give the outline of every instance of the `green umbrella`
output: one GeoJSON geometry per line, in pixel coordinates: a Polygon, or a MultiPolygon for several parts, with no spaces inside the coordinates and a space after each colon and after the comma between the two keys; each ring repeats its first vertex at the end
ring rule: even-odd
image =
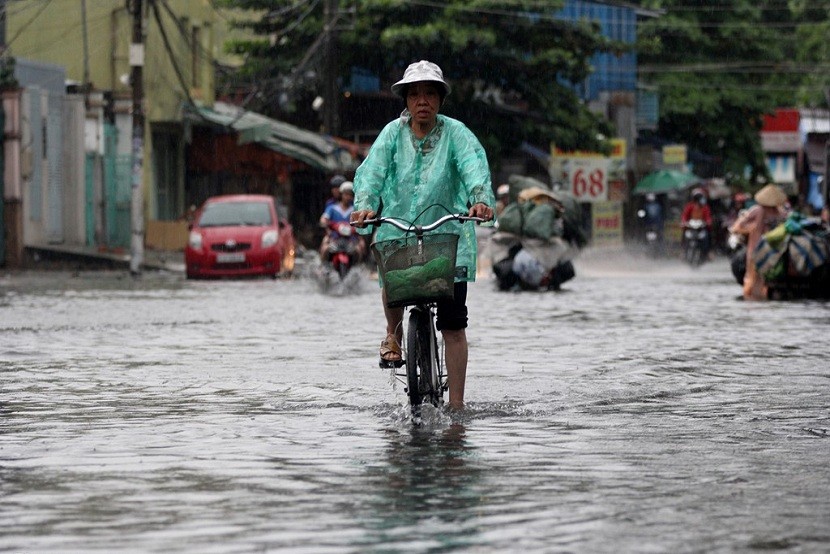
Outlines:
{"type": "Polygon", "coordinates": [[[660,193],[681,190],[700,180],[698,176],[690,173],[686,173],[674,170],[659,170],[644,177],[641,181],[637,183],[632,192],[635,194],[660,193]]]}

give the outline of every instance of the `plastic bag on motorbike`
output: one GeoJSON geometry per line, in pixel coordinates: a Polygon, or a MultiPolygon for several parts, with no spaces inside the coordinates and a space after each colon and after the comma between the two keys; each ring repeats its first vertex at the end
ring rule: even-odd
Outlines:
{"type": "Polygon", "coordinates": [[[531,202],[531,207],[526,216],[522,229],[524,235],[530,237],[546,240],[556,235],[561,237],[562,231],[561,225],[557,225],[557,212],[553,205],[546,203],[533,206],[531,202]]]}
{"type": "Polygon", "coordinates": [[[763,236],[754,250],[752,258],[758,273],[762,275],[769,280],[779,276],[781,270],[779,262],[782,262],[782,256],[787,250],[783,248],[778,250],[763,236]]]}
{"type": "Polygon", "coordinates": [[[517,202],[512,202],[507,205],[498,217],[498,230],[517,235],[521,235],[525,216],[523,212],[523,207],[517,202]]]}
{"type": "Polygon", "coordinates": [[[786,240],[788,234],[785,223],[782,223],[763,235],[763,239],[773,248],[778,249],[782,247],[782,243],[786,240]]]}
{"type": "Polygon", "coordinates": [[[791,269],[798,275],[803,276],[808,276],[817,268],[827,263],[830,253],[827,241],[805,232],[799,235],[791,235],[788,241],[787,250],[790,262],[791,269]]]}
{"type": "Polygon", "coordinates": [[[524,230],[525,222],[534,206],[533,202],[525,202],[521,204],[517,202],[512,202],[506,206],[499,215],[499,230],[516,235],[520,235],[524,234],[524,230]]]}

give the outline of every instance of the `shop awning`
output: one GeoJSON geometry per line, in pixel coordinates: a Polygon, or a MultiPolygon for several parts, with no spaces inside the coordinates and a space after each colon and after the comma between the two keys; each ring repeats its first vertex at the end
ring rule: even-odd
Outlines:
{"type": "Polygon", "coordinates": [[[348,172],[354,170],[359,163],[349,150],[331,136],[316,133],[222,102],[216,102],[212,108],[187,104],[184,109],[185,117],[193,125],[207,124],[238,132],[240,145],[253,142],[307,164],[324,172],[348,172]]]}

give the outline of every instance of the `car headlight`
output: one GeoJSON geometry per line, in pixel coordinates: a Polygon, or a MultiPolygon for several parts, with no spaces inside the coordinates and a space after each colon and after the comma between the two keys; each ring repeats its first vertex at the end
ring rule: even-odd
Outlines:
{"type": "Polygon", "coordinates": [[[195,249],[201,249],[203,241],[202,236],[199,232],[194,231],[189,234],[189,241],[188,241],[190,248],[195,249]]]}
{"type": "Polygon", "coordinates": [[[272,229],[264,232],[261,239],[262,247],[264,248],[272,246],[276,244],[278,239],[278,235],[277,231],[272,229]]]}

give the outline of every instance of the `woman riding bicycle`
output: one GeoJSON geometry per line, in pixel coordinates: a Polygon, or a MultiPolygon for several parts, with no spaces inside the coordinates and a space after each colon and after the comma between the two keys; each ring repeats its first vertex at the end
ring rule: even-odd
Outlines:
{"type": "MultiPolygon", "coordinates": [[[[473,133],[460,121],[437,114],[450,89],[439,66],[423,60],[408,66],[402,79],[390,87],[393,93],[406,101],[406,108],[399,117],[384,127],[354,177],[355,209],[350,219],[357,227],[364,227],[364,221],[373,218],[382,207],[386,214],[420,224],[429,223],[448,213],[464,212],[488,221],[493,218],[495,202],[488,163],[483,147],[473,133]]],[[[477,250],[474,223],[449,222],[441,231],[459,235],[454,300],[438,303],[436,327],[444,337],[449,388],[449,407],[463,408],[468,350],[466,334],[467,320],[467,283],[475,280],[477,250]]],[[[401,366],[402,362],[401,349],[403,308],[387,308],[384,292],[382,298],[387,325],[386,336],[380,347],[381,365],[385,367],[401,366]]],[[[377,231],[377,241],[400,237],[403,233],[391,226],[382,226],[377,231]]]]}

